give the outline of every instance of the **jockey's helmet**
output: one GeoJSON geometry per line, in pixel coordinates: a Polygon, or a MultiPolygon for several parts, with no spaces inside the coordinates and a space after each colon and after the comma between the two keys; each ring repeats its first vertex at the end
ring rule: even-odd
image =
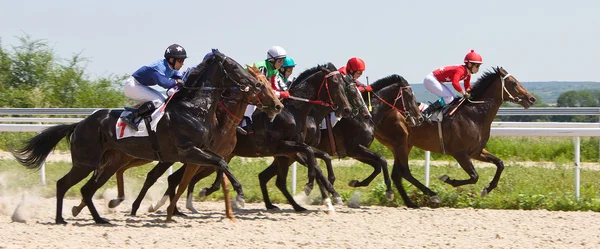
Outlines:
{"type": "Polygon", "coordinates": [[[284,68],[295,67],[296,65],[293,59],[289,57],[286,57],[284,60],[284,62],[282,66],[282,68],[284,68]]]}
{"type": "Polygon", "coordinates": [[[177,44],[172,44],[165,50],[164,57],[167,59],[171,58],[180,59],[185,59],[187,58],[187,54],[185,49],[181,46],[177,44]]]}
{"type": "Polygon", "coordinates": [[[286,51],[281,47],[279,46],[272,46],[267,52],[267,60],[273,60],[285,58],[287,55],[286,51]]]}
{"type": "Polygon", "coordinates": [[[481,55],[476,52],[473,50],[472,50],[465,56],[464,60],[464,64],[465,63],[471,62],[469,63],[483,64],[481,55]]]}
{"type": "Polygon", "coordinates": [[[346,66],[346,70],[353,72],[358,71],[364,71],[366,67],[364,62],[361,58],[355,57],[349,59],[346,66]]]}

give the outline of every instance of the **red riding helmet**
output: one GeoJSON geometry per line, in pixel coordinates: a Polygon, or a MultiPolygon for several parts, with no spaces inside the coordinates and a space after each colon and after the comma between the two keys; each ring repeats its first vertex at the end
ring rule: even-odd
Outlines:
{"type": "Polygon", "coordinates": [[[472,51],[466,55],[464,59],[464,63],[469,63],[467,62],[482,64],[482,59],[481,55],[474,51],[475,50],[470,50],[472,51]]]}
{"type": "Polygon", "coordinates": [[[349,69],[349,71],[364,71],[366,67],[365,68],[365,64],[363,60],[357,57],[354,57],[349,59],[346,66],[347,70],[349,69]]]}

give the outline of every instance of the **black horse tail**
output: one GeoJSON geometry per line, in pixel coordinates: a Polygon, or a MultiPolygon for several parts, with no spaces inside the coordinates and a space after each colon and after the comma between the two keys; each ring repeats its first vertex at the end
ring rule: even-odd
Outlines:
{"type": "Polygon", "coordinates": [[[11,152],[18,162],[29,169],[39,169],[42,165],[49,154],[53,151],[55,146],[64,138],[67,137],[67,141],[70,141],[71,136],[75,129],[78,123],[72,124],[60,124],[46,129],[41,133],[30,139],[26,143],[24,148],[16,150],[11,150],[11,152]]]}

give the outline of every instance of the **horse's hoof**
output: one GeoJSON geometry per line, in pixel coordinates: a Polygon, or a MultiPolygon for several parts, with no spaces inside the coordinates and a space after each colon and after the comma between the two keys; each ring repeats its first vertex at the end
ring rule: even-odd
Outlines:
{"type": "Polygon", "coordinates": [[[333,205],[343,205],[343,201],[341,197],[342,196],[336,196],[338,197],[333,197],[333,205]]]}
{"type": "Polygon", "coordinates": [[[387,190],[386,193],[386,197],[388,201],[393,201],[394,199],[394,191],[392,190],[387,190]]]}
{"type": "Polygon", "coordinates": [[[481,193],[481,197],[486,197],[489,192],[488,192],[487,188],[484,188],[481,193]]]}
{"type": "Polygon", "coordinates": [[[173,215],[176,216],[187,217],[187,215],[177,210],[175,211],[174,211],[173,215]]]}
{"type": "Polygon", "coordinates": [[[306,185],[303,190],[306,196],[309,196],[313,189],[313,187],[306,185]]]}
{"type": "Polygon", "coordinates": [[[353,187],[357,187],[357,186],[359,183],[359,181],[357,180],[351,180],[348,185],[348,186],[353,187]]]}
{"type": "Polygon", "coordinates": [[[199,196],[200,198],[208,196],[207,195],[207,189],[205,188],[203,189],[199,192],[199,196]]]}
{"type": "Polygon", "coordinates": [[[433,196],[431,196],[430,199],[431,202],[436,204],[440,204],[441,202],[441,198],[440,200],[439,196],[435,195],[433,196]]]}
{"type": "Polygon", "coordinates": [[[100,217],[101,218],[95,219],[95,223],[98,224],[111,224],[108,219],[107,219],[100,217]]]}
{"type": "Polygon", "coordinates": [[[450,179],[448,175],[443,175],[439,177],[438,178],[438,179],[444,182],[446,182],[450,179]]]}
{"type": "Polygon", "coordinates": [[[56,224],[60,224],[65,225],[68,223],[62,218],[57,218],[55,221],[56,224]]]}
{"type": "Polygon", "coordinates": [[[278,211],[281,209],[277,206],[273,205],[269,205],[265,208],[267,208],[267,210],[273,210],[278,211]]]}
{"type": "Polygon", "coordinates": [[[406,204],[407,207],[413,209],[419,209],[420,207],[420,206],[414,203],[410,203],[406,204]]]}
{"type": "Polygon", "coordinates": [[[111,199],[113,200],[109,201],[108,207],[110,208],[114,208],[118,206],[123,200],[124,199],[111,199]]]}
{"type": "Polygon", "coordinates": [[[245,197],[240,195],[239,196],[238,194],[234,200],[233,204],[234,204],[236,209],[239,209],[244,208],[245,204],[245,197]]]}
{"type": "Polygon", "coordinates": [[[79,206],[73,206],[72,209],[72,213],[73,217],[76,217],[81,211],[82,210],[77,207],[79,206]]]}
{"type": "Polygon", "coordinates": [[[297,212],[304,212],[308,210],[309,209],[304,208],[300,206],[296,206],[298,207],[294,207],[294,210],[297,212]]]}
{"type": "Polygon", "coordinates": [[[193,206],[190,206],[186,207],[191,213],[195,214],[199,213],[193,206]]]}
{"type": "Polygon", "coordinates": [[[156,210],[152,204],[148,207],[148,212],[150,212],[151,213],[156,211],[156,210]]]}

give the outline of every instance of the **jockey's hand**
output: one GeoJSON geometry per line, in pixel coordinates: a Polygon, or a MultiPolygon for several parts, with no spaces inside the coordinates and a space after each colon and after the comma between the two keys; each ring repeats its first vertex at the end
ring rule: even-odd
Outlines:
{"type": "Polygon", "coordinates": [[[290,97],[290,93],[287,91],[283,91],[279,92],[279,98],[284,99],[286,99],[290,97]]]}
{"type": "Polygon", "coordinates": [[[362,92],[372,92],[372,87],[370,85],[366,86],[362,85],[359,85],[358,88],[359,91],[362,92]]]}
{"type": "Polygon", "coordinates": [[[183,87],[184,83],[185,82],[181,79],[177,79],[175,80],[177,88],[180,89],[183,87]]]}
{"type": "Polygon", "coordinates": [[[471,95],[469,92],[463,92],[463,97],[466,99],[470,99],[471,95]]]}

